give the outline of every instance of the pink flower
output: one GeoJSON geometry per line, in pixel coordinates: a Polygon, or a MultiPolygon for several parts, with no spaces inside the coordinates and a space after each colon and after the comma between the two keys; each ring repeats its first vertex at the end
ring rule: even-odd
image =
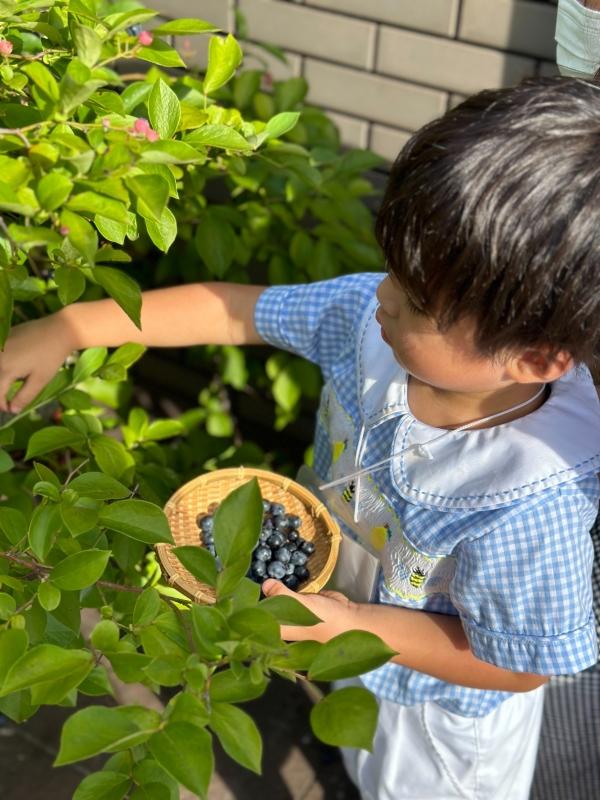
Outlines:
{"type": "Polygon", "coordinates": [[[160,138],[158,133],[154,130],[150,128],[146,133],[146,139],[151,142],[157,141],[160,138]]]}
{"type": "Polygon", "coordinates": [[[139,32],[138,39],[139,43],[144,46],[148,46],[152,44],[153,40],[153,35],[148,31],[144,31],[139,32]]]}
{"type": "Polygon", "coordinates": [[[0,54],[4,56],[8,56],[12,53],[13,49],[13,43],[8,40],[0,40],[0,54]]]}
{"type": "Polygon", "coordinates": [[[64,236],[68,236],[70,232],[70,228],[68,226],[64,225],[59,228],[59,231],[60,235],[64,236]]]}
{"type": "Polygon", "coordinates": [[[106,129],[110,127],[110,121],[108,117],[104,117],[102,120],[102,126],[106,129]]]}
{"type": "Polygon", "coordinates": [[[137,118],[133,126],[134,132],[142,134],[146,134],[150,128],[149,122],[144,118],[137,118]]]}

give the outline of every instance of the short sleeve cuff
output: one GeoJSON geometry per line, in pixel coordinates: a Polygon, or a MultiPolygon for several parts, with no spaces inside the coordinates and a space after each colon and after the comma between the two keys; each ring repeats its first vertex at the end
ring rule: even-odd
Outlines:
{"type": "Polygon", "coordinates": [[[286,308],[292,287],[288,286],[273,286],[266,289],[261,293],[255,306],[254,317],[254,323],[259,336],[267,343],[283,349],[291,349],[290,344],[283,335],[282,316],[282,310],[286,308]]]}
{"type": "Polygon", "coordinates": [[[464,629],[474,655],[481,660],[517,672],[528,672],[545,675],[564,675],[577,673],[595,664],[598,659],[598,653],[594,619],[590,618],[586,625],[571,632],[552,636],[540,636],[509,634],[504,634],[488,630],[469,620],[462,619],[464,629]]]}

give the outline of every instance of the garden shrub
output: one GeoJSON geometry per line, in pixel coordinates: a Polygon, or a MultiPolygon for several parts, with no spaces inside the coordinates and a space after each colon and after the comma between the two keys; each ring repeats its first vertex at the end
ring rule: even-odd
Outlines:
{"type": "MultiPolygon", "coordinates": [[[[370,154],[340,153],[335,131],[321,112],[301,106],[306,87],[298,78],[261,88],[264,77],[255,71],[237,72],[243,56],[239,43],[202,20],[177,20],[144,30],[156,13],[131,2],[108,3],[103,0],[0,0],[0,347],[15,323],[44,315],[72,302],[110,295],[139,327],[142,286],[210,278],[279,282],[322,278],[350,269],[376,268],[377,257],[362,198],[373,190],[361,175],[375,160],[370,154]],[[169,38],[181,34],[211,35],[208,68],[202,79],[189,73],[169,38]],[[127,58],[151,65],[143,80],[129,80],[127,58]],[[149,256],[146,275],[139,265],[149,256]]],[[[215,607],[197,606],[162,583],[152,546],[172,539],[161,505],[183,481],[222,453],[227,416],[213,392],[177,419],[153,419],[133,402],[129,370],[144,353],[142,345],[126,344],[111,352],[96,346],[69,360],[38,396],[18,414],[5,417],[0,432],[0,712],[21,723],[45,705],[77,706],[78,695],[110,696],[107,661],[120,679],[174,692],[163,714],[141,707],[92,706],[72,712],[63,729],[57,765],[70,763],[101,753],[111,754],[103,769],[83,779],[75,800],[138,796],[160,799],[178,797],[178,782],[203,798],[213,769],[212,740],[216,736],[230,756],[251,770],[260,771],[261,739],[252,719],[238,704],[262,694],[271,676],[318,680],[353,675],[383,663],[391,653],[376,637],[353,631],[326,644],[281,642],[278,623],[313,624],[316,620],[293,599],[260,600],[258,587],[244,576],[259,531],[262,503],[256,482],[249,482],[222,504],[223,531],[214,533],[221,569],[207,552],[187,562],[188,569],[217,588],[215,607]],[[86,642],[81,634],[81,608],[97,608],[101,619],[86,642]],[[241,533],[235,549],[225,541],[231,526],[241,533]]],[[[311,713],[313,729],[326,743],[370,746],[377,706],[366,690],[348,689],[328,695],[311,713]]],[[[285,355],[271,357],[266,368],[280,407],[279,425],[294,417],[304,368],[285,355]]],[[[237,350],[222,350],[224,380],[242,389],[247,373],[237,350]]]]}

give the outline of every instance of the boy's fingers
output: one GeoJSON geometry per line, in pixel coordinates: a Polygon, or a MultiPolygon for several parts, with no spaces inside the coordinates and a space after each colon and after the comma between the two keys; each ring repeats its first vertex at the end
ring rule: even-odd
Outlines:
{"type": "Polygon", "coordinates": [[[280,581],[270,578],[262,583],[262,591],[267,596],[276,596],[280,595],[295,596],[296,593],[289,589],[280,581]]]}

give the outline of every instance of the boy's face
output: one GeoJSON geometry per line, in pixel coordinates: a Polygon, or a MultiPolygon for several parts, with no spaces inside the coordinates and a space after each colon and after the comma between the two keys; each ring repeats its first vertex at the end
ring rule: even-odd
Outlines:
{"type": "Polygon", "coordinates": [[[440,331],[434,318],[425,314],[413,304],[395,277],[388,275],[379,285],[376,293],[380,304],[376,314],[384,341],[390,346],[396,359],[407,372],[424,383],[443,390],[462,393],[494,391],[510,385],[515,379],[509,367],[510,361],[498,360],[480,354],[474,344],[474,325],[470,319],[461,320],[446,331],[440,331]]]}

